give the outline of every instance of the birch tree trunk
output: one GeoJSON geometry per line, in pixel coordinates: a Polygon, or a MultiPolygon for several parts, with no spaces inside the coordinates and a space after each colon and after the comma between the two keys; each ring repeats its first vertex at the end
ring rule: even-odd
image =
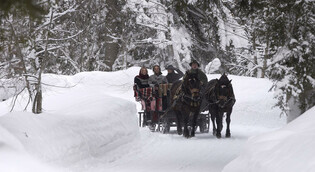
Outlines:
{"type": "Polygon", "coordinates": [[[42,75],[43,71],[45,68],[45,62],[48,58],[48,44],[49,34],[49,30],[51,26],[53,17],[53,9],[51,8],[50,24],[46,26],[46,39],[44,55],[43,60],[42,57],[38,57],[38,63],[39,67],[37,72],[38,78],[37,77],[37,82],[35,85],[35,95],[32,108],[32,112],[36,114],[38,114],[42,113],[42,99],[43,101],[42,94],[42,75]]]}

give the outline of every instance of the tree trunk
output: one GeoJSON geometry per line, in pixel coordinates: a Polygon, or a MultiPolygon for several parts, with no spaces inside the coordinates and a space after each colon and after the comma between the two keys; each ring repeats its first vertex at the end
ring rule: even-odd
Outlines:
{"type": "Polygon", "coordinates": [[[35,86],[35,95],[33,103],[32,112],[36,114],[38,114],[42,113],[42,87],[41,82],[43,70],[45,69],[45,62],[48,58],[48,48],[49,30],[52,22],[53,16],[53,9],[51,8],[50,24],[48,26],[47,24],[46,35],[46,39],[45,52],[44,57],[39,56],[38,59],[38,63],[39,67],[37,72],[38,76],[36,85],[35,86]]]}
{"type": "Polygon", "coordinates": [[[32,108],[32,112],[36,114],[40,114],[42,111],[42,92],[40,88],[39,92],[38,90],[35,96],[32,108]]]}
{"type": "MultiPolygon", "coordinates": [[[[167,50],[167,56],[168,56],[166,60],[169,61],[173,60],[174,58],[174,54],[173,43],[169,44],[168,44],[166,48],[167,50]]],[[[168,30],[166,34],[166,40],[170,41],[171,43],[172,41],[171,32],[171,28],[170,15],[168,13],[170,13],[167,9],[166,13],[167,11],[168,16],[167,14],[168,19],[166,20],[168,20],[167,24],[168,22],[168,27],[167,31],[168,30]]]]}
{"type": "Polygon", "coordinates": [[[269,30],[267,30],[266,37],[266,45],[264,57],[263,62],[262,73],[261,78],[265,78],[267,66],[267,60],[269,56],[269,46],[270,42],[269,37],[269,30]]]}
{"type": "Polygon", "coordinates": [[[288,101],[289,111],[287,113],[287,123],[291,122],[292,121],[301,115],[301,111],[299,107],[300,105],[300,103],[292,96],[288,101]]]}
{"type": "Polygon", "coordinates": [[[121,24],[121,19],[119,15],[120,11],[119,2],[114,0],[108,0],[110,1],[106,1],[107,5],[108,12],[106,16],[105,22],[107,23],[105,31],[105,58],[103,59],[103,63],[108,67],[103,70],[113,70],[112,68],[115,61],[118,57],[120,48],[120,44],[117,38],[120,37],[122,31],[121,24]]]}
{"type": "MultiPolygon", "coordinates": [[[[254,62],[255,64],[253,65],[258,65],[257,53],[256,44],[256,38],[255,29],[253,32],[253,39],[252,37],[253,41],[252,39],[253,43],[254,57],[254,62]]],[[[258,77],[258,71],[256,67],[253,72],[253,75],[254,77],[258,77]]]]}
{"type": "MultiPolygon", "coordinates": [[[[252,39],[253,44],[254,56],[254,62],[255,64],[253,65],[258,65],[257,52],[256,47],[257,49],[256,44],[256,32],[255,28],[254,28],[252,34],[253,34],[252,39]]],[[[253,72],[253,76],[255,77],[258,77],[258,69],[254,66],[255,68],[253,72]]],[[[252,27],[255,27],[254,24],[254,18],[252,18],[252,27]]]]}

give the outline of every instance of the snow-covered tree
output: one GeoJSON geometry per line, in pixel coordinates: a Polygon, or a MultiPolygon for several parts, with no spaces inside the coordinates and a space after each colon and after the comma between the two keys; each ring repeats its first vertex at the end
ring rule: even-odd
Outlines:
{"type": "Polygon", "coordinates": [[[274,0],[270,1],[255,1],[241,0],[236,1],[241,11],[239,14],[253,24],[251,31],[253,40],[265,46],[264,60],[261,67],[262,73],[262,77],[266,76],[274,79],[274,87],[277,91],[276,97],[279,101],[277,105],[286,113],[289,114],[288,121],[292,120],[314,105],[314,79],[315,75],[314,68],[314,12],[314,2],[303,0],[298,0],[278,1],[274,0]]]}
{"type": "Polygon", "coordinates": [[[314,46],[315,48],[314,21],[314,3],[309,1],[300,1],[292,0],[287,3],[281,4],[280,8],[283,13],[279,18],[282,20],[281,25],[278,25],[284,33],[284,45],[280,47],[272,60],[272,77],[274,80],[274,86],[276,90],[278,90],[276,97],[279,100],[278,105],[288,116],[288,121],[291,121],[301,114],[315,105],[315,55],[314,46]]]}
{"type": "MultiPolygon", "coordinates": [[[[163,69],[166,64],[177,63],[176,66],[180,66],[182,64],[177,62],[174,58],[175,54],[177,54],[176,49],[173,48],[174,44],[173,36],[174,30],[173,14],[172,13],[170,1],[156,0],[141,0],[137,1],[136,0],[127,2],[126,9],[134,22],[133,29],[128,33],[132,32],[131,36],[132,38],[129,42],[129,50],[131,56],[128,61],[130,62],[131,60],[136,61],[136,64],[141,65],[145,65],[150,67],[158,63],[163,69]]],[[[130,28],[131,24],[127,27],[130,28]]]]}
{"type": "MultiPolygon", "coordinates": [[[[7,43],[4,47],[7,53],[3,55],[8,65],[4,69],[10,78],[23,76],[25,79],[25,87],[29,94],[29,100],[32,104],[32,113],[42,113],[42,84],[41,77],[43,72],[47,71],[45,67],[50,68],[49,62],[54,59],[61,58],[58,55],[58,51],[62,51],[65,45],[65,40],[69,39],[69,37],[65,37],[64,30],[60,29],[60,20],[63,16],[75,11],[75,5],[65,8],[56,3],[41,3],[38,0],[37,3],[42,4],[42,9],[47,9],[48,13],[40,19],[34,19],[29,17],[25,17],[20,11],[12,11],[3,21],[3,28],[7,28],[9,29],[2,33],[10,38],[3,41],[7,43]]],[[[72,2],[68,1],[68,6],[72,2]]],[[[75,36],[73,34],[70,38],[75,36]]]]}

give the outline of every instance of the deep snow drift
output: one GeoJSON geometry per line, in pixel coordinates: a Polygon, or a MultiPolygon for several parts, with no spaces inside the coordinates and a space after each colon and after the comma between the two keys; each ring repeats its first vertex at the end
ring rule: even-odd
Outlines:
{"type": "MultiPolygon", "coordinates": [[[[9,113],[11,100],[0,103],[0,161],[8,163],[0,163],[0,171],[39,171],[166,171],[221,171],[225,165],[237,157],[225,170],[239,162],[249,162],[259,159],[259,154],[254,159],[241,157],[254,154],[253,149],[256,137],[250,139],[250,143],[246,144],[247,138],[275,130],[285,125],[285,117],[279,118],[280,111],[276,108],[272,108],[275,102],[272,92],[268,92],[271,82],[266,79],[259,79],[247,77],[229,76],[232,81],[237,102],[234,107],[231,126],[232,138],[228,139],[217,139],[209,133],[205,134],[198,133],[195,138],[187,139],[174,133],[176,128],[172,128],[173,134],[150,133],[147,128],[138,129],[137,118],[137,113],[140,109],[140,104],[134,101],[132,88],[134,76],[138,74],[140,68],[134,67],[123,71],[111,72],[86,72],[71,76],[60,76],[48,74],[44,75],[44,113],[37,115],[22,111],[27,101],[27,95],[18,99],[14,112],[9,113]],[[15,162],[21,162],[18,167],[15,162]],[[242,150],[246,152],[241,154],[242,150]]],[[[286,142],[276,146],[279,150],[284,147],[283,153],[295,147],[298,141],[302,150],[297,152],[302,156],[306,149],[302,149],[304,142],[300,142],[298,137],[294,137],[292,142],[286,142]]],[[[278,143],[281,139],[285,139],[289,136],[278,131],[266,135],[271,138],[279,139],[278,143]]],[[[309,130],[308,137],[313,129],[301,124],[306,120],[311,125],[310,119],[301,119],[302,123],[293,123],[288,126],[300,125],[305,130],[309,130]]],[[[276,144],[267,144],[260,147],[274,152],[271,146],[276,144]]],[[[280,164],[280,150],[274,167],[280,164]]],[[[217,78],[221,75],[208,75],[209,79],[217,78]]],[[[259,172],[260,165],[252,167],[259,172]]]]}
{"type": "Polygon", "coordinates": [[[274,171],[281,172],[315,172],[315,151],[314,147],[315,143],[315,106],[301,116],[284,127],[276,131],[264,134],[250,138],[245,147],[245,151],[241,153],[241,155],[226,166],[223,171],[226,172],[253,172],[251,171],[260,172],[274,171]]]}
{"type": "MultiPolygon", "coordinates": [[[[53,85],[58,87],[45,87],[44,98],[44,113],[38,115],[26,112],[16,112],[5,114],[9,107],[9,101],[1,103],[1,110],[0,127],[8,132],[1,132],[0,143],[0,148],[6,152],[11,149],[17,152],[25,150],[39,159],[50,164],[59,165],[67,167],[76,162],[87,159],[95,158],[108,154],[112,150],[131,141],[139,136],[139,130],[137,124],[136,111],[136,107],[134,103],[120,98],[110,96],[105,93],[106,88],[104,81],[110,78],[103,74],[105,73],[96,72],[92,73],[81,73],[71,77],[65,76],[45,75],[44,80],[45,84],[53,85]],[[68,87],[70,88],[57,88],[59,87],[68,87]]],[[[18,154],[13,152],[9,157],[1,152],[0,159],[6,159],[6,161],[13,162],[22,159],[18,154]]],[[[45,170],[38,170],[36,165],[19,168],[17,165],[17,171],[47,171],[45,170]]],[[[22,98],[18,100],[17,109],[24,108],[26,98],[22,98]]],[[[12,164],[1,164],[1,168],[5,171],[10,169],[12,164]]],[[[121,155],[110,155],[108,161],[110,161],[121,155]]]]}

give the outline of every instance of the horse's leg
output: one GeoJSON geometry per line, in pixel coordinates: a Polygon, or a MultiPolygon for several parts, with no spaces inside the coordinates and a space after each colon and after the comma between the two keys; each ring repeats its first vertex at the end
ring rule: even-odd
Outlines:
{"type": "Polygon", "coordinates": [[[220,109],[217,114],[216,121],[217,126],[217,130],[216,134],[217,138],[221,138],[222,125],[222,121],[223,115],[224,111],[223,113],[220,109]]]}
{"type": "Polygon", "coordinates": [[[182,135],[182,125],[181,127],[182,120],[182,116],[181,112],[176,110],[177,111],[174,111],[176,115],[177,123],[177,131],[178,135],[182,135]]]}
{"type": "Polygon", "coordinates": [[[213,114],[211,114],[211,119],[213,126],[213,135],[216,135],[216,129],[217,131],[215,120],[216,120],[216,116],[213,112],[213,114]]]}
{"type": "Polygon", "coordinates": [[[195,131],[197,120],[199,113],[199,111],[195,112],[194,111],[192,122],[192,126],[191,137],[194,137],[195,135],[195,131]]]}
{"type": "Polygon", "coordinates": [[[230,118],[232,110],[232,108],[229,108],[227,112],[226,123],[227,123],[226,136],[227,137],[229,138],[231,136],[230,129],[230,125],[231,119],[230,118]]]}
{"type": "Polygon", "coordinates": [[[217,111],[216,113],[214,109],[213,111],[211,106],[210,108],[212,109],[209,109],[209,112],[211,116],[211,120],[213,125],[213,135],[216,135],[216,126],[215,121],[217,113],[217,111]]]}
{"type": "Polygon", "coordinates": [[[183,133],[184,137],[189,138],[188,122],[189,120],[189,112],[183,112],[185,113],[184,118],[184,135],[183,133]]]}

